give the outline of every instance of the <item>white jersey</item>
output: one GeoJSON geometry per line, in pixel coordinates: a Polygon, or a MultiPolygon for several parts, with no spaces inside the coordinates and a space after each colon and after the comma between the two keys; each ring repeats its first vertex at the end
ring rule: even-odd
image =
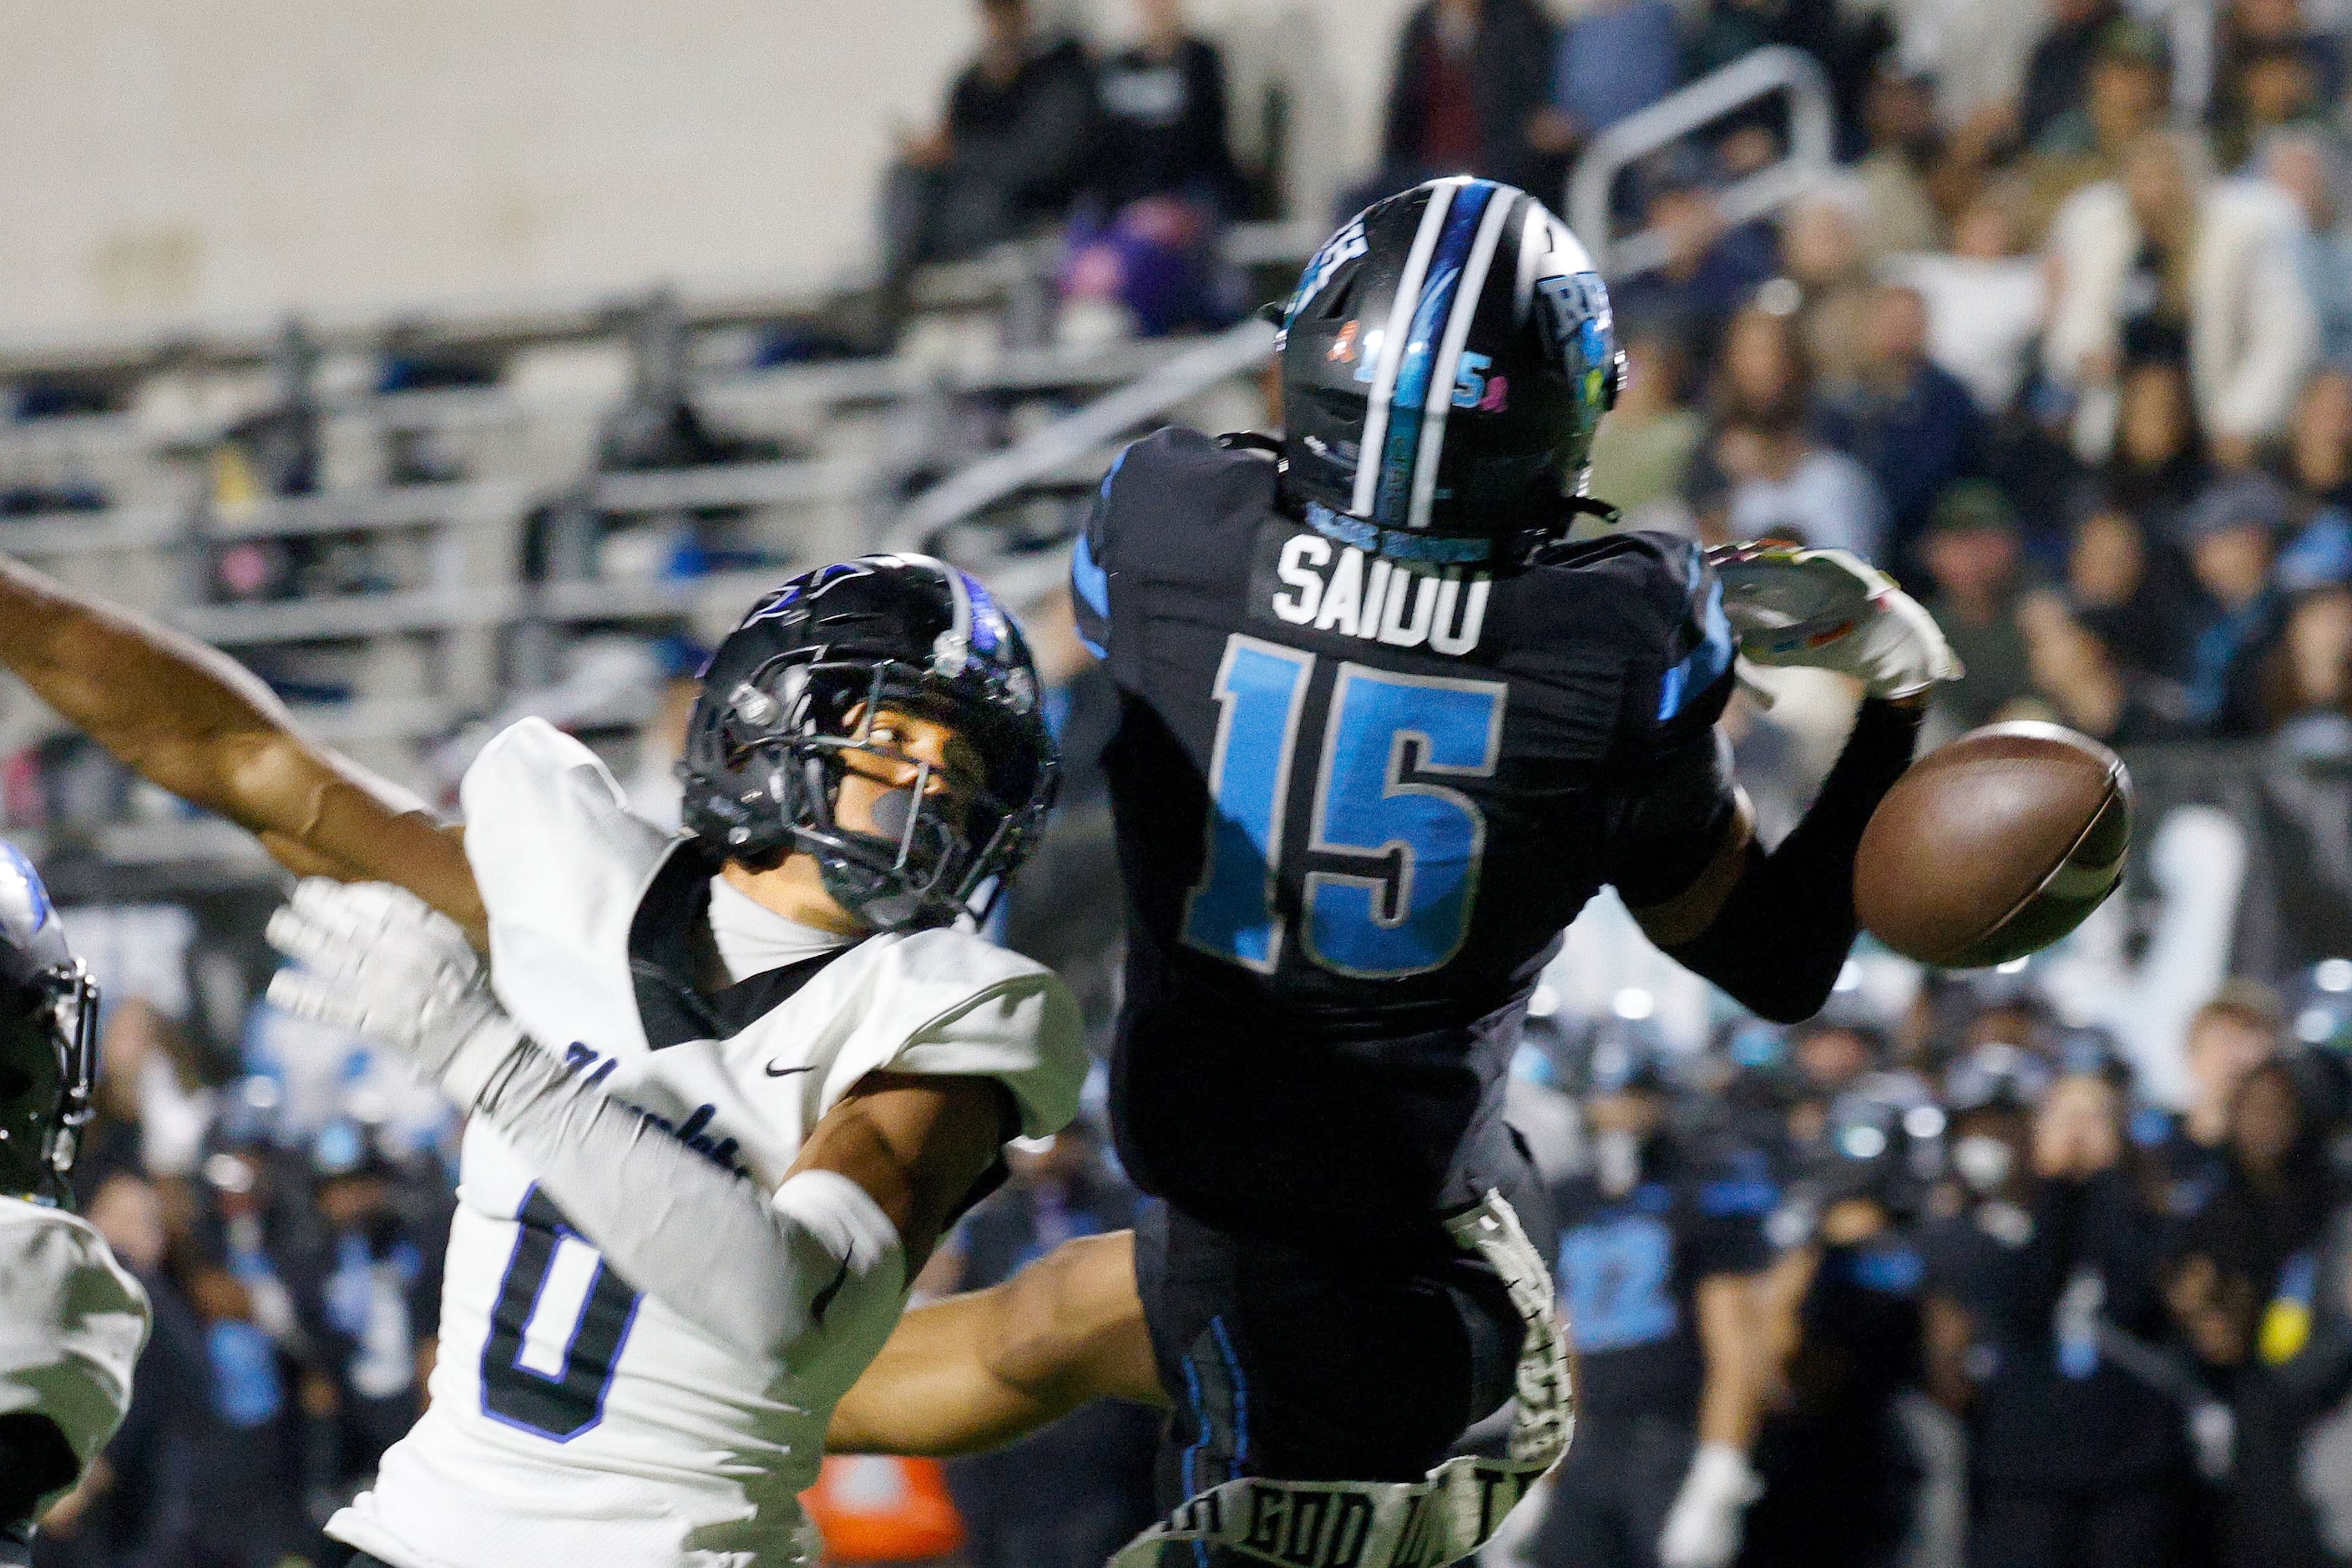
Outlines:
{"type": "Polygon", "coordinates": [[[128,1410],[134,1368],[149,1332],[151,1315],[147,1295],[89,1223],[75,1215],[19,1198],[0,1196],[0,1415],[36,1413],[52,1418],[84,1467],[110,1439],[128,1410]]]}
{"type": "MultiPolygon", "coordinates": [[[[616,1276],[535,1184],[536,1174],[484,1119],[467,1128],[428,1413],[383,1459],[376,1486],[330,1521],[329,1532],[401,1568],[770,1568],[799,1560],[799,1493],[814,1479],[831,1409],[892,1331],[902,1300],[834,1317],[784,1364],[744,1358],[616,1276]]],[[[537,1040],[705,1153],[774,1191],[818,1120],[873,1070],[996,1077],[1013,1091],[1026,1134],[1055,1131],[1073,1116],[1087,1062],[1074,1002],[1048,970],[956,930],[872,936],[822,962],[782,1000],[719,1039],[707,1019],[682,1024],[677,991],[646,951],[687,952],[683,895],[709,886],[686,846],[627,814],[615,782],[589,751],[541,721],[528,719],[498,736],[465,776],[467,850],[490,920],[493,984],[502,1004],[537,1040]]]]}

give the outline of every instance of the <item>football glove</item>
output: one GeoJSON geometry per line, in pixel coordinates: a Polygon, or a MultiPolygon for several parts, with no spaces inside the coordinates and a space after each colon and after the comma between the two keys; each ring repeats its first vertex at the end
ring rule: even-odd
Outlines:
{"type": "Polygon", "coordinates": [[[269,943],[302,966],[274,974],[268,992],[270,1002],[292,1014],[372,1037],[399,1052],[469,1110],[490,1070],[520,1043],[523,1036],[493,998],[482,963],[457,925],[404,889],[383,883],[348,884],[307,878],[268,923],[269,943]]]}
{"type": "Polygon", "coordinates": [[[1859,679],[1871,697],[1895,700],[1915,696],[1939,681],[1959,679],[1963,669],[1930,614],[1885,574],[1845,551],[1753,542],[1717,547],[1707,556],[1724,587],[1723,607],[1745,658],[1760,666],[1812,666],[1859,679]]]}
{"type": "Polygon", "coordinates": [[[1745,1510],[1763,1490],[1743,1451],[1727,1444],[1707,1443],[1700,1446],[1665,1521],[1657,1549],[1661,1568],[1726,1568],[1738,1553],[1742,1537],[1745,1510]]]}

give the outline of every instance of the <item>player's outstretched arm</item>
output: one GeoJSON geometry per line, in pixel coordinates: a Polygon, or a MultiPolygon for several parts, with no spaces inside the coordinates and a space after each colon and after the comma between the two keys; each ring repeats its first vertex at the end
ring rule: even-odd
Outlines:
{"type": "Polygon", "coordinates": [[[1695,879],[1668,899],[1646,903],[1638,895],[1639,882],[1624,884],[1634,915],[1653,942],[1686,967],[1714,982],[1744,1005],[1766,1019],[1790,1024],[1812,1016],[1827,1002],[1857,933],[1852,869],[1862,836],[1879,801],[1907,768],[1921,721],[1920,703],[1867,699],[1838,762],[1802,821],[1769,853],[1755,839],[1744,799],[1722,815],[1712,856],[1695,879]]]}
{"type": "Polygon", "coordinates": [[[615,1100],[527,1037],[490,994],[481,962],[456,925],[403,889],[380,883],[342,886],[312,878],[269,922],[269,941],[302,964],[273,977],[269,997],[289,1012],[373,1037],[405,1054],[462,1108],[488,1121],[540,1173],[545,1189],[626,1280],[744,1356],[777,1360],[827,1324],[898,1313],[901,1292],[954,1210],[997,1159],[1007,1120],[1002,1086],[992,1079],[872,1072],[819,1123],[775,1193],[704,1157],[638,1110],[615,1100]]]}
{"type": "Polygon", "coordinates": [[[1852,890],[1854,855],[1875,806],[1909,765],[1930,687],[1960,672],[1933,618],[1886,576],[1845,552],[1759,545],[1727,547],[1709,554],[1723,586],[1723,608],[1743,657],[1759,662],[1828,668],[1860,680],[1865,693],[1846,746],[1802,821],[1769,853],[1755,841],[1750,816],[1729,778],[1727,747],[1709,737],[1693,740],[1662,763],[1629,812],[1619,887],[1644,930],[1661,948],[1765,1018],[1794,1023],[1825,1005],[1857,931],[1852,890]]]}
{"type": "Polygon", "coordinates": [[[997,1287],[950,1297],[908,1311],[881,1352],[835,1408],[827,1441],[827,1451],[949,1458],[982,1452],[1024,1436],[1098,1397],[1165,1405],[1135,1282],[1132,1231],[1071,1240],[997,1287]]]}
{"type": "Polygon", "coordinates": [[[273,857],[299,874],[397,882],[458,921],[478,943],[486,942],[487,922],[457,828],[442,825],[415,797],[295,731],[285,708],[259,679],[218,651],[135,614],[74,590],[0,555],[0,659],[42,699],[142,777],[255,833],[273,857]]]}

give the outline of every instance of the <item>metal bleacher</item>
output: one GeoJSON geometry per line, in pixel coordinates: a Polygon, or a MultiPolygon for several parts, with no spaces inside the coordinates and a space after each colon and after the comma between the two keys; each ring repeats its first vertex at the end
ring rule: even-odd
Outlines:
{"type": "MultiPolygon", "coordinates": [[[[0,345],[0,409],[12,391],[20,413],[0,423],[0,551],[163,620],[250,663],[286,696],[304,727],[429,798],[446,797],[450,737],[533,689],[555,684],[596,647],[687,631],[708,640],[789,570],[871,548],[932,548],[989,574],[1016,606],[1040,599],[1057,580],[1067,498],[1097,478],[1119,439],[1172,416],[1248,422],[1272,330],[1255,321],[1210,338],[1055,344],[1048,328],[1050,257],[1032,245],[922,276],[915,323],[892,356],[760,363],[777,324],[823,319],[821,301],[752,287],[626,300],[499,300],[404,318],[309,322],[319,460],[309,493],[224,496],[215,466],[241,425],[285,400],[279,322],[223,322],[0,345]],[[599,438],[651,376],[728,449],[709,460],[620,465],[599,461],[599,438]],[[409,354],[489,368],[477,384],[378,391],[388,340],[409,354]],[[231,560],[309,563],[287,586],[250,594],[225,589],[231,560]],[[389,454],[403,447],[435,453],[428,473],[402,475],[389,454]]],[[[260,879],[268,868],[245,836],[116,776],[67,788],[44,785],[0,796],[0,827],[37,856],[70,859],[79,897],[128,898],[260,879]]],[[[1265,224],[1234,229],[1227,254],[1272,298],[1321,236],[1309,225],[1265,224]]],[[[0,686],[0,761],[65,745],[57,721],[18,688],[0,686]]],[[[583,737],[625,770],[633,731],[617,724],[583,737]]]]}

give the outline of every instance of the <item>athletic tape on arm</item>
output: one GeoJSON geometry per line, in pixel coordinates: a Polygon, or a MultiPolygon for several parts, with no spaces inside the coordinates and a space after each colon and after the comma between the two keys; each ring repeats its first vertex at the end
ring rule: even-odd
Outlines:
{"type": "Polygon", "coordinates": [[[1463,1457],[1448,1460],[1418,1483],[1318,1482],[1242,1478],[1199,1493],[1138,1536],[1111,1559],[1108,1568],[1158,1568],[1164,1544],[1200,1541],[1286,1568],[1434,1568],[1468,1557],[1493,1536],[1513,1507],[1564,1456],[1573,1433],[1574,1398],[1564,1327],[1558,1316],[1550,1277],[1507,1201],[1491,1190],[1482,1204],[1447,1223],[1457,1242],[1485,1257],[1504,1281],[1525,1326],[1505,1459],[1463,1457]]]}

